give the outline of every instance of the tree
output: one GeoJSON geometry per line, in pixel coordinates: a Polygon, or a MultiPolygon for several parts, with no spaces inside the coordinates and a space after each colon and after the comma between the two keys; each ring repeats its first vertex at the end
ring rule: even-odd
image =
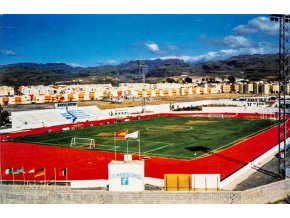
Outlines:
{"type": "Polygon", "coordinates": [[[1,106],[0,104],[0,125],[3,126],[8,123],[9,123],[9,115],[8,111],[4,110],[1,106]]]}
{"type": "Polygon", "coordinates": [[[186,77],[184,81],[187,83],[192,83],[192,78],[188,77],[186,77]]]}
{"type": "Polygon", "coordinates": [[[170,107],[170,111],[174,110],[175,106],[170,102],[169,109],[170,107]]]}
{"type": "Polygon", "coordinates": [[[235,83],[236,82],[236,78],[234,76],[230,76],[228,77],[229,83],[235,83]]]}
{"type": "Polygon", "coordinates": [[[166,81],[168,83],[178,83],[172,78],[166,78],[165,82],[166,81]]]}

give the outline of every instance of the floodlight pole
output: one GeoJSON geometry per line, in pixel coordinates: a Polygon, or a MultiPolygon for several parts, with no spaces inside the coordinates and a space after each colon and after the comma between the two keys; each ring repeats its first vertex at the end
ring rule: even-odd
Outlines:
{"type": "Polygon", "coordinates": [[[290,61],[289,50],[290,45],[289,34],[289,27],[288,25],[290,21],[290,15],[274,14],[269,16],[271,21],[279,22],[279,108],[278,131],[278,145],[279,149],[278,152],[280,153],[283,148],[284,150],[284,155],[283,164],[279,157],[279,174],[286,178],[286,170],[287,150],[287,146],[286,142],[287,136],[287,114],[289,114],[289,110],[286,104],[286,96],[288,91],[290,75],[289,68],[290,61]],[[282,134],[282,140],[280,139],[282,134]]]}
{"type": "Polygon", "coordinates": [[[141,75],[142,81],[144,83],[145,83],[146,77],[146,72],[147,66],[145,62],[145,61],[140,60],[139,63],[139,71],[141,75]]]}
{"type": "MultiPolygon", "coordinates": [[[[146,80],[146,76],[147,66],[145,62],[146,61],[139,61],[139,71],[141,75],[143,84],[145,85],[146,80]]],[[[142,109],[142,113],[146,112],[145,111],[146,99],[145,95],[143,98],[142,109]]],[[[145,89],[143,86],[143,91],[145,91],[145,89]]],[[[144,94],[144,93],[145,92],[141,93],[144,94]]]]}

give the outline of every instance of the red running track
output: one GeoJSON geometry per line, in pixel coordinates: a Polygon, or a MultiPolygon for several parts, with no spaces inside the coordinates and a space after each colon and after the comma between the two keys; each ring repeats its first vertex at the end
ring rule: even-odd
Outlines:
{"type": "MultiPolygon", "coordinates": [[[[34,166],[36,170],[43,167],[46,167],[46,178],[42,177],[37,178],[37,180],[52,180],[54,177],[54,169],[56,169],[56,180],[65,180],[66,178],[61,175],[61,170],[67,167],[68,171],[67,180],[81,180],[108,179],[108,165],[114,158],[114,153],[108,152],[92,151],[58,147],[50,146],[45,146],[8,142],[1,142],[0,148],[2,172],[2,180],[13,180],[12,175],[4,175],[4,170],[12,167],[16,169],[23,166],[25,171],[31,170],[34,166]]],[[[153,157],[149,160],[145,160],[145,177],[163,178],[164,174],[171,173],[201,174],[214,173],[221,174],[221,181],[261,155],[273,147],[277,144],[277,136],[278,126],[268,130],[221,151],[195,160],[179,160],[153,157]]],[[[14,175],[14,180],[23,180],[25,175],[25,180],[33,180],[33,174],[24,174],[14,175]]],[[[122,160],[124,154],[118,154],[117,159],[122,160]]],[[[134,156],[133,159],[139,158],[134,156]]]]}

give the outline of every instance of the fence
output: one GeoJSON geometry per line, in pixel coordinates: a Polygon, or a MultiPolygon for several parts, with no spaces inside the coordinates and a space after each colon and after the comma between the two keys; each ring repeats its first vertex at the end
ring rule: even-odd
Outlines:
{"type": "Polygon", "coordinates": [[[264,203],[270,203],[287,197],[290,193],[290,179],[285,180],[248,190],[244,191],[231,191],[209,192],[173,191],[169,192],[163,191],[126,192],[112,192],[96,190],[73,190],[69,187],[64,187],[58,186],[54,187],[48,186],[38,186],[0,185],[0,204],[20,203],[55,204],[82,203],[89,204],[91,203],[96,204],[126,204],[147,204],[145,203],[154,204],[211,204],[215,203],[228,204],[238,204],[245,203],[249,204],[264,203]]]}

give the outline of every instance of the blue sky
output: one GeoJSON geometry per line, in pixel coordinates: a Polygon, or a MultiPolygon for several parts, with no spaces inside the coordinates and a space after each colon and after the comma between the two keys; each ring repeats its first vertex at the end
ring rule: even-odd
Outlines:
{"type": "Polygon", "coordinates": [[[277,40],[278,24],[269,21],[268,15],[233,15],[0,15],[0,64],[4,64],[24,62],[46,63],[53,62],[63,62],[75,66],[93,66],[105,64],[117,64],[121,62],[138,59],[173,58],[179,58],[189,62],[197,62],[220,59],[242,54],[264,54],[277,52],[277,40]]]}

